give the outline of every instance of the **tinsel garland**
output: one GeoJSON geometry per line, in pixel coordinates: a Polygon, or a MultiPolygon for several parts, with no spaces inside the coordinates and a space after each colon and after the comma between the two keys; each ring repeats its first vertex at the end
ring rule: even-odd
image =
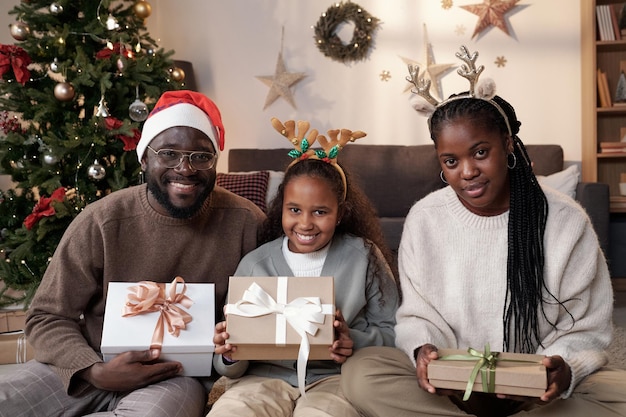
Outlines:
{"type": "Polygon", "coordinates": [[[357,4],[349,2],[347,3],[338,3],[331,6],[321,16],[314,28],[317,47],[324,55],[334,60],[344,63],[351,61],[357,61],[365,58],[372,44],[373,40],[372,35],[379,25],[379,19],[371,15],[357,4]],[[344,44],[336,33],[337,28],[341,23],[350,21],[353,22],[355,26],[352,38],[348,44],[344,44]]]}

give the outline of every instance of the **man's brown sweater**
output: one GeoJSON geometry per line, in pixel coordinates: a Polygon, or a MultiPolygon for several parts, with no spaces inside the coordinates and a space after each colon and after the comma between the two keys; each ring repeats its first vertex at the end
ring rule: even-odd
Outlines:
{"type": "Polygon", "coordinates": [[[117,191],[85,208],[69,226],[59,244],[31,305],[27,319],[26,330],[28,339],[35,349],[37,360],[51,365],[59,374],[69,393],[82,391],[86,383],[72,376],[102,359],[99,354],[107,287],[110,281],[135,282],[145,280],[165,283],[180,275],[188,283],[215,282],[216,296],[216,318],[222,317],[229,276],[233,274],[242,256],[257,246],[258,232],[265,215],[252,203],[217,186],[200,212],[191,219],[178,219],[158,214],[147,202],[147,187],[143,185],[117,191]]]}

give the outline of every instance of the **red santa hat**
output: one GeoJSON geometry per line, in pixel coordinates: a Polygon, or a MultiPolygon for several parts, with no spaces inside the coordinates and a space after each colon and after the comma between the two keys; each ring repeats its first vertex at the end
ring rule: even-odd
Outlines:
{"type": "Polygon", "coordinates": [[[136,149],[140,164],[147,147],[156,136],[170,127],[185,126],[194,128],[206,134],[212,142],[218,155],[220,151],[224,149],[224,139],[225,133],[220,112],[215,103],[201,93],[186,90],[168,91],[162,94],[143,126],[141,137],[136,149]]]}

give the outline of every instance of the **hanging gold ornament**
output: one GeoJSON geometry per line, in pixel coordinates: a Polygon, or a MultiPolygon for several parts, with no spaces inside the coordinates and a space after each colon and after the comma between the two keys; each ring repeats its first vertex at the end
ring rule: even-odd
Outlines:
{"type": "Polygon", "coordinates": [[[11,36],[18,41],[22,41],[26,39],[30,34],[30,30],[29,26],[25,23],[20,21],[21,22],[16,22],[9,25],[10,29],[11,36]]]}
{"type": "Polygon", "coordinates": [[[178,82],[182,82],[185,78],[185,74],[184,70],[178,67],[175,67],[171,69],[171,75],[172,79],[178,82]]]}
{"type": "Polygon", "coordinates": [[[60,101],[70,101],[74,98],[75,94],[74,87],[70,83],[64,82],[60,82],[55,85],[54,90],[54,96],[60,101]]]}
{"type": "Polygon", "coordinates": [[[151,14],[151,6],[148,2],[144,0],[140,0],[134,5],[133,9],[136,16],[142,19],[144,19],[148,18],[151,14]]]}

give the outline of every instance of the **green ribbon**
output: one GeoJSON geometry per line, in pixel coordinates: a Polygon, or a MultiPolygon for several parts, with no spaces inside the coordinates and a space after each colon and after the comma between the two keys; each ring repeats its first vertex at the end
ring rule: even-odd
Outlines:
{"type": "Polygon", "coordinates": [[[480,371],[483,392],[490,393],[495,393],[496,366],[499,361],[527,363],[537,363],[536,361],[507,359],[499,358],[499,352],[491,352],[489,344],[487,344],[483,353],[470,347],[467,355],[463,354],[446,355],[439,358],[439,360],[464,361],[477,361],[468,380],[463,398],[463,401],[467,401],[470,396],[478,374],[480,371]]]}

